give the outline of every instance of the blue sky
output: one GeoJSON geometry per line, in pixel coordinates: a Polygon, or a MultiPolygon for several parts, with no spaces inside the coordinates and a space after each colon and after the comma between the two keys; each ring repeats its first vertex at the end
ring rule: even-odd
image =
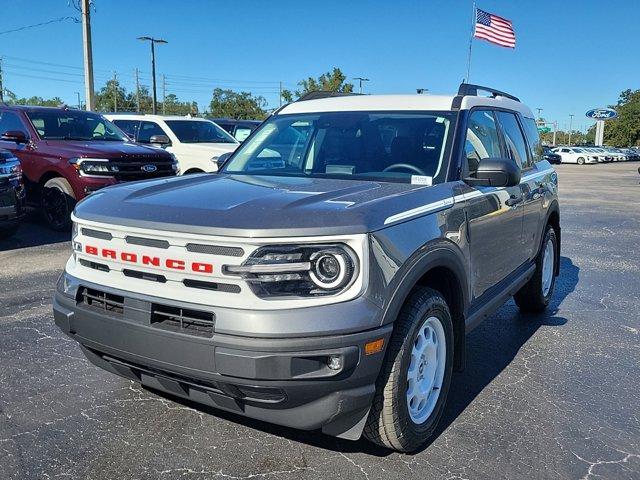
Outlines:
{"type": "MultiPolygon", "coordinates": [[[[350,77],[365,76],[372,80],[364,86],[367,93],[413,93],[418,86],[436,93],[454,92],[465,74],[472,8],[472,0],[353,0],[349,1],[229,0],[96,0],[92,19],[96,89],[115,72],[128,89],[134,86],[133,68],[139,67],[143,83],[150,84],[149,46],[135,39],[142,34],[164,37],[171,43],[157,47],[157,71],[167,75],[167,92],[177,94],[182,100],[195,99],[202,108],[210,102],[210,90],[217,86],[251,91],[266,97],[272,107],[278,104],[278,81],[290,88],[309,75],[315,76],[337,65],[350,77]]],[[[513,20],[517,36],[517,48],[511,51],[474,39],[471,81],[514,93],[533,108],[543,107],[542,115],[564,127],[569,121],[569,114],[575,114],[573,126],[579,128],[591,124],[583,115],[588,109],[614,103],[622,89],[640,87],[640,63],[637,59],[640,45],[639,0],[501,0],[479,0],[478,7],[513,20]]],[[[83,95],[81,25],[67,21],[7,34],[0,34],[0,54],[3,58],[5,87],[22,96],[59,96],[71,105],[77,103],[76,91],[83,95]]],[[[3,3],[0,32],[69,15],[79,16],[67,0],[14,0],[3,3]]]]}

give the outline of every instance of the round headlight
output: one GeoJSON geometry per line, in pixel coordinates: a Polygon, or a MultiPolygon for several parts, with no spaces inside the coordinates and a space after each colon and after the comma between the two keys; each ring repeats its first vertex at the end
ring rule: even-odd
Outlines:
{"type": "Polygon", "coordinates": [[[338,250],[325,250],[314,253],[311,257],[311,269],[308,274],[314,284],[323,289],[335,289],[343,287],[352,277],[353,269],[353,264],[351,260],[345,252],[338,250]]]}

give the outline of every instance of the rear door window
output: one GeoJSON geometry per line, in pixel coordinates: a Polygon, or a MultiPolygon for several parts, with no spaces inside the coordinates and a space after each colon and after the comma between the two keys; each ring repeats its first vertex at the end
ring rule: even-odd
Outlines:
{"type": "Polygon", "coordinates": [[[136,120],[114,120],[113,123],[121,129],[130,139],[135,140],[140,122],[136,120]]]}
{"type": "Polygon", "coordinates": [[[143,121],[140,123],[137,141],[143,143],[150,143],[150,138],[155,135],[167,135],[164,131],[157,123],[149,121],[143,121]]]}
{"type": "Polygon", "coordinates": [[[507,112],[498,111],[497,116],[501,124],[509,157],[515,161],[518,166],[522,169],[529,167],[530,163],[528,158],[527,145],[524,139],[523,133],[521,129],[515,114],[507,112]]]}
{"type": "Polygon", "coordinates": [[[539,134],[536,122],[533,118],[529,118],[525,117],[523,122],[531,156],[534,163],[541,161],[545,152],[545,148],[542,145],[539,134]]]}

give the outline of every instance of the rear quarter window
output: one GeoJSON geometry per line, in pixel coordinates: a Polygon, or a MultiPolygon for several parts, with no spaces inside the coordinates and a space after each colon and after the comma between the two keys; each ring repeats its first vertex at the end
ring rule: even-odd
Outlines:
{"type": "Polygon", "coordinates": [[[544,154],[544,149],[541,142],[536,122],[533,118],[524,117],[524,125],[525,133],[531,154],[531,157],[534,163],[541,161],[544,154]]]}

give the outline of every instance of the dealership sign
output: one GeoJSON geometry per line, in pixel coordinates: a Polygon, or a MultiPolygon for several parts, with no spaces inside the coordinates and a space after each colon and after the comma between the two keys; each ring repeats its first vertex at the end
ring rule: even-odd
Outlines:
{"type": "Polygon", "coordinates": [[[586,112],[586,117],[590,118],[594,120],[607,120],[615,118],[619,115],[617,113],[615,110],[607,108],[595,108],[597,109],[592,109],[586,112]]]}

